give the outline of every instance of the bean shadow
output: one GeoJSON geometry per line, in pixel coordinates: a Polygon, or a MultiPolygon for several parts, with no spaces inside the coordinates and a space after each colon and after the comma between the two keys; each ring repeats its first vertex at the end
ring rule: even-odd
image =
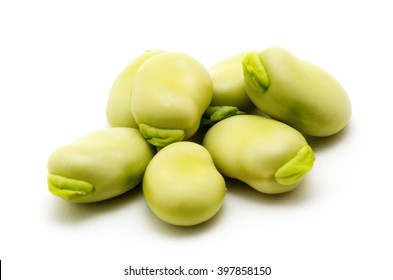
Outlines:
{"type": "Polygon", "coordinates": [[[225,200],[222,207],[216,215],[207,221],[200,224],[195,225],[191,226],[179,226],[170,224],[163,221],[153,214],[150,209],[146,206],[145,213],[145,217],[151,227],[154,231],[164,235],[168,237],[179,238],[191,238],[205,234],[214,229],[219,227],[219,224],[225,220],[225,215],[227,207],[226,201],[225,200]]]}
{"type": "Polygon", "coordinates": [[[235,197],[253,204],[262,204],[265,206],[291,206],[298,205],[306,203],[311,200],[312,196],[312,181],[306,176],[299,186],[293,190],[285,193],[277,194],[268,194],[262,193],[254,189],[245,183],[231,178],[226,178],[227,187],[228,191],[228,195],[235,197]]]}
{"type": "Polygon", "coordinates": [[[225,178],[227,186],[227,196],[221,209],[212,219],[198,225],[192,226],[177,226],[169,224],[161,220],[153,214],[147,206],[144,212],[146,220],[153,230],[168,237],[181,238],[191,238],[209,233],[212,229],[219,228],[219,223],[224,223],[230,212],[229,208],[234,201],[231,198],[235,197],[248,203],[263,205],[263,207],[292,207],[295,205],[301,205],[312,199],[312,181],[305,178],[301,185],[289,192],[281,194],[264,194],[255,190],[243,182],[230,178],[225,178]]]}
{"type": "Polygon", "coordinates": [[[326,137],[321,137],[305,136],[306,139],[308,143],[312,148],[314,152],[323,152],[331,148],[336,145],[339,145],[339,143],[345,141],[354,131],[353,125],[349,124],[344,128],[344,129],[337,133],[333,135],[326,137]]]}
{"type": "Polygon", "coordinates": [[[120,209],[128,206],[143,198],[143,194],[142,189],[140,184],[135,187],[129,191],[123,194],[113,198],[104,201],[91,203],[75,203],[64,200],[60,198],[56,198],[57,200],[52,203],[50,211],[50,218],[64,224],[73,224],[85,221],[91,219],[113,212],[117,211],[120,209]]]}

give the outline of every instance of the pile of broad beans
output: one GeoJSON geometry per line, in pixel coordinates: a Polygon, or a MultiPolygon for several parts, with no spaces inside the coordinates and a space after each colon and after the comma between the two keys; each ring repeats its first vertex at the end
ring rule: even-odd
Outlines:
{"type": "Polygon", "coordinates": [[[192,56],[184,53],[161,50],[148,51],[131,61],[117,77],[112,86],[107,103],[106,114],[110,127],[90,133],[53,151],[48,158],[48,188],[51,193],[71,202],[88,203],[106,200],[122,194],[141,184],[146,203],[155,215],[167,223],[182,226],[197,225],[210,219],[220,211],[224,202],[226,191],[226,178],[233,178],[243,182],[259,192],[269,194],[288,192],[299,186],[313,166],[315,158],[312,148],[307,142],[306,136],[327,137],[339,132],[348,124],[351,114],[351,103],[345,90],[335,78],[318,66],[300,59],[284,49],[273,47],[258,51],[244,51],[223,59],[208,69],[192,56]]]}

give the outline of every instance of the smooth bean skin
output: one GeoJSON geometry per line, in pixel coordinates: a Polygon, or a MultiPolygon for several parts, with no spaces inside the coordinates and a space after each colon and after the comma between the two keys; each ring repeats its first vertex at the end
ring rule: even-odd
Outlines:
{"type": "Polygon", "coordinates": [[[335,78],[324,70],[314,64],[301,60],[282,48],[266,48],[261,52],[251,52],[243,59],[243,67],[246,91],[250,98],[257,107],[271,117],[286,123],[297,129],[303,133],[311,136],[324,137],[333,135],[340,131],[348,124],[351,114],[351,102],[345,90],[335,78]]]}
{"type": "Polygon", "coordinates": [[[223,204],[226,191],[225,181],[222,175],[218,172],[208,151],[202,146],[193,142],[185,141],[181,141],[168,145],[160,150],[147,167],[143,180],[143,190],[146,201],[153,213],[162,220],[170,224],[181,226],[190,226],[202,223],[210,219],[218,213],[223,204]]]}
{"type": "Polygon", "coordinates": [[[83,203],[95,202],[105,200],[117,196],[126,192],[134,187],[141,182],[145,170],[148,164],[153,157],[156,151],[155,147],[149,144],[140,133],[138,129],[132,128],[118,128],[107,128],[90,133],[69,144],[60,147],[52,152],[48,160],[48,188],[51,193],[69,201],[83,203]]]}
{"type": "Polygon", "coordinates": [[[203,65],[194,58],[186,54],[177,52],[167,52],[151,58],[142,65],[134,77],[131,99],[131,111],[144,137],[152,144],[156,146],[164,146],[174,142],[189,139],[198,129],[202,115],[211,102],[213,92],[211,79],[207,70],[203,65]]]}
{"type": "Polygon", "coordinates": [[[243,58],[249,51],[243,51],[227,57],[213,65],[209,70],[213,85],[213,96],[210,106],[232,106],[237,108],[241,111],[246,112],[255,107],[254,105],[248,96],[245,89],[242,62],[243,58]]]}
{"type": "Polygon", "coordinates": [[[301,183],[305,176],[312,168],[315,159],[311,148],[301,133],[289,126],[281,122],[261,116],[253,115],[239,115],[228,118],[217,123],[208,130],[203,141],[203,145],[210,153],[219,172],[225,176],[237,179],[247,184],[258,191],[263,193],[274,194],[287,192],[294,189],[301,183]]]}
{"type": "Polygon", "coordinates": [[[128,127],[139,128],[131,112],[131,90],[134,77],[137,71],[143,63],[152,57],[165,52],[162,50],[153,50],[151,51],[147,51],[143,54],[136,58],[125,67],[120,73],[115,80],[113,84],[107,101],[106,110],[106,116],[109,123],[112,127],[128,127]]]}

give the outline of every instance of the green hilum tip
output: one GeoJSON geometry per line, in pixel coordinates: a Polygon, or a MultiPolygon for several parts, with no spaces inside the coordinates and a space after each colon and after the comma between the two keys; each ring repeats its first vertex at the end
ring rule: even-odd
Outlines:
{"type": "Polygon", "coordinates": [[[90,197],[94,193],[95,189],[93,185],[85,181],[78,180],[52,174],[48,174],[48,187],[51,193],[62,198],[66,200],[78,202],[78,201],[82,201],[86,198],[90,197]]]}
{"type": "Polygon", "coordinates": [[[238,108],[233,106],[209,106],[205,111],[203,115],[201,120],[203,124],[210,125],[212,125],[222,120],[232,116],[242,114],[246,114],[243,112],[238,110],[238,108]]]}
{"type": "Polygon", "coordinates": [[[249,87],[255,91],[263,93],[268,89],[269,85],[269,78],[262,62],[261,54],[257,52],[250,52],[242,59],[243,73],[245,82],[249,87]]]}
{"type": "Polygon", "coordinates": [[[299,181],[304,177],[306,173],[312,169],[315,159],[313,151],[309,145],[305,145],[298,151],[294,158],[293,158],[284,165],[276,172],[274,176],[277,182],[283,185],[290,185],[295,183],[299,181]]]}
{"type": "Polygon", "coordinates": [[[180,129],[164,129],[153,127],[142,123],[138,125],[141,133],[148,142],[155,146],[162,147],[175,142],[181,141],[184,139],[185,135],[184,131],[180,129]]]}

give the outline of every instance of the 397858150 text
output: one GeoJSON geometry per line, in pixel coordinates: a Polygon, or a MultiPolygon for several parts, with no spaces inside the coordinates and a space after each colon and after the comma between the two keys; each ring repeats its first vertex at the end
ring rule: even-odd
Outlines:
{"type": "Polygon", "coordinates": [[[134,267],[130,266],[124,269],[124,275],[129,276],[207,276],[211,275],[226,276],[267,276],[271,275],[272,271],[271,267],[267,266],[219,266],[213,269],[201,268],[189,268],[187,269],[181,266],[170,268],[166,267],[157,268],[153,268],[145,266],[141,267],[134,267]]]}

